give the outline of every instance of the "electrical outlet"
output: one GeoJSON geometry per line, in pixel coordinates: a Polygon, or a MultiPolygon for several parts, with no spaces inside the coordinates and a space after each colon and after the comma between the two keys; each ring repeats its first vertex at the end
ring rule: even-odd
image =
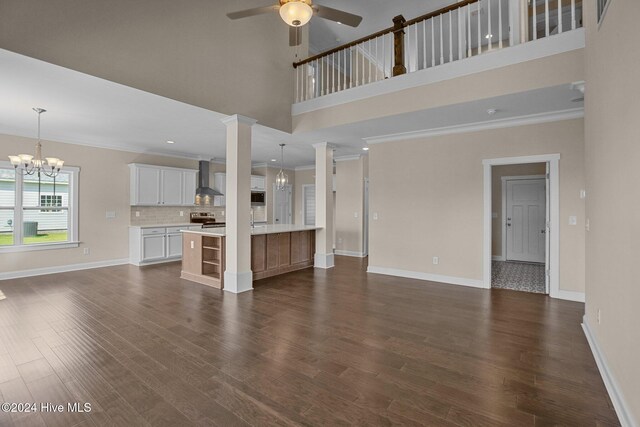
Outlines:
{"type": "Polygon", "coordinates": [[[83,250],[83,254],[86,255],[90,255],[90,248],[86,247],[83,250]]]}
{"type": "Polygon", "coordinates": [[[179,214],[180,217],[183,217],[184,215],[184,211],[180,211],[179,214]]]}
{"type": "Polygon", "coordinates": [[[221,211],[221,216],[225,216],[225,211],[221,211]]]}
{"type": "Polygon", "coordinates": [[[354,212],[354,218],[358,218],[358,212],[354,212]]]}
{"type": "Polygon", "coordinates": [[[573,225],[573,226],[577,225],[577,217],[575,216],[570,216],[569,219],[569,225],[573,225]]]}
{"type": "Polygon", "coordinates": [[[138,211],[136,211],[135,214],[136,217],[140,217],[140,212],[138,211]]]}
{"type": "Polygon", "coordinates": [[[580,190],[580,199],[585,199],[586,197],[586,190],[582,189],[584,190],[580,190]]]}
{"type": "Polygon", "coordinates": [[[433,265],[438,265],[439,263],[439,257],[435,256],[434,256],[432,260],[433,265]]]}
{"type": "Polygon", "coordinates": [[[588,219],[586,219],[585,224],[585,228],[588,233],[590,230],[590,220],[588,219]]]}
{"type": "Polygon", "coordinates": [[[601,324],[601,309],[598,309],[597,312],[597,323],[600,324],[601,324]]]}
{"type": "Polygon", "coordinates": [[[194,241],[190,241],[190,248],[193,249],[195,248],[194,243],[195,243],[194,241]]]}

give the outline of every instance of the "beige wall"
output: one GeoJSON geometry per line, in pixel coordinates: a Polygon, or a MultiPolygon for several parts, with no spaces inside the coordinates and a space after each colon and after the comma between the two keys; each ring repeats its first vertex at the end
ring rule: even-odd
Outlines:
{"type": "Polygon", "coordinates": [[[584,50],[581,49],[483,72],[475,73],[461,77],[346,103],[294,116],[293,121],[294,132],[301,132],[358,122],[365,120],[397,115],[408,112],[420,111],[445,105],[451,105],[564,84],[584,80],[584,50]]]}
{"type": "Polygon", "coordinates": [[[294,48],[288,47],[288,27],[276,13],[235,21],[228,20],[225,13],[258,6],[254,0],[235,0],[230,2],[191,0],[112,0],[108,1],[96,0],[70,1],[66,0],[1,0],[0,5],[0,48],[12,51],[146,91],[225,114],[239,113],[256,119],[262,124],[287,131],[291,129],[290,107],[293,99],[294,81],[292,62],[306,56],[308,39],[305,31],[302,47],[294,48]]]}
{"type": "Polygon", "coordinates": [[[315,185],[315,169],[306,169],[304,170],[295,170],[294,208],[294,224],[303,224],[302,210],[303,210],[303,198],[302,185],[315,185]]]}
{"type": "Polygon", "coordinates": [[[365,161],[364,156],[358,159],[336,162],[336,169],[335,215],[335,223],[336,237],[335,244],[336,250],[359,253],[363,253],[363,215],[364,193],[365,161]]]}
{"type": "Polygon", "coordinates": [[[560,290],[584,291],[584,204],[578,194],[583,185],[583,119],[567,121],[541,124],[372,145],[369,153],[370,195],[370,213],[378,213],[378,220],[371,218],[369,260],[371,266],[392,268],[482,281],[483,209],[483,159],[555,153],[560,153],[560,290]],[[578,217],[578,226],[567,226],[570,214],[578,217]],[[439,265],[432,265],[432,256],[440,257],[439,265]]]}
{"type": "Polygon", "coordinates": [[[640,55],[638,29],[640,18],[640,2],[633,0],[611,0],[602,25],[598,28],[595,15],[595,2],[585,2],[585,21],[587,29],[585,147],[587,194],[586,205],[590,226],[586,241],[586,317],[602,352],[637,425],[640,425],[640,334],[637,329],[640,322],[640,287],[637,267],[640,256],[640,203],[638,195],[640,148],[638,73],[640,69],[640,55]],[[597,310],[601,310],[601,324],[597,320],[597,310]]]}
{"type": "Polygon", "coordinates": [[[546,163],[537,163],[533,164],[524,164],[492,166],[492,213],[494,217],[492,219],[492,256],[502,256],[502,232],[504,225],[502,214],[502,177],[513,176],[544,175],[546,172],[546,163]]]}
{"type": "MultiPolygon", "coordinates": [[[[0,271],[6,272],[48,267],[128,258],[128,228],[130,221],[129,172],[128,164],[133,162],[149,164],[197,169],[197,161],[192,160],[134,153],[81,146],[47,141],[43,141],[43,154],[55,155],[65,160],[65,165],[80,167],[79,182],[79,238],[82,244],[77,248],[15,253],[0,253],[0,271]],[[106,219],[105,211],[116,211],[116,219],[106,219]],[[83,248],[90,248],[90,255],[83,255],[83,248]]],[[[33,152],[35,139],[4,135],[0,135],[0,159],[6,159],[7,155],[25,152],[33,152]]],[[[180,220],[178,210],[171,209],[175,217],[175,223],[188,221],[188,215],[180,220]]],[[[186,216],[189,209],[184,209],[186,216]]]]}

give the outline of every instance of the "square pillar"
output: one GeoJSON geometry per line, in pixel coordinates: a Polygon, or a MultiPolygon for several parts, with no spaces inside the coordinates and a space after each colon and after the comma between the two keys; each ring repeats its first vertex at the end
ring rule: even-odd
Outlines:
{"type": "Polygon", "coordinates": [[[327,142],[314,144],[316,152],[316,226],[322,227],[316,231],[316,250],[314,260],[314,266],[318,268],[330,268],[334,267],[333,238],[333,149],[327,142]]]}
{"type": "Polygon", "coordinates": [[[252,127],[257,121],[240,115],[234,115],[221,120],[226,126],[226,189],[225,194],[226,205],[225,268],[224,275],[224,290],[233,293],[239,293],[252,290],[250,213],[251,209],[250,195],[251,153],[252,127]]]}

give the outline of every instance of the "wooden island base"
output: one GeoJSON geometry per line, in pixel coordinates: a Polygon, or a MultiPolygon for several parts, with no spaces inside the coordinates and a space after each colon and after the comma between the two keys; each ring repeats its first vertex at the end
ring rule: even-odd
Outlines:
{"type": "MultiPolygon", "coordinates": [[[[314,266],[315,238],[315,230],[296,231],[267,234],[255,234],[251,236],[251,266],[254,281],[314,266]]],[[[224,288],[225,254],[225,236],[209,234],[205,232],[185,232],[183,234],[183,254],[181,278],[220,289],[224,288]]]]}

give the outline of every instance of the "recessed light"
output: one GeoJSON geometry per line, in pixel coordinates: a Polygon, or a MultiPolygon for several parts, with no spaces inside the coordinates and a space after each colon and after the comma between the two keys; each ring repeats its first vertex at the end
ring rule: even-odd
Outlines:
{"type": "Polygon", "coordinates": [[[492,34],[488,34],[484,37],[487,39],[491,39],[493,37],[492,34]]]}
{"type": "Polygon", "coordinates": [[[272,161],[270,162],[275,162],[278,160],[274,158],[270,160],[272,161]]]}
{"type": "Polygon", "coordinates": [[[361,149],[364,151],[368,151],[369,149],[369,147],[366,147],[366,146],[361,149]]]}
{"type": "Polygon", "coordinates": [[[499,111],[496,109],[489,109],[486,111],[488,115],[493,115],[497,113],[499,111]]]}
{"type": "Polygon", "coordinates": [[[337,24],[340,25],[342,24],[340,21],[336,21],[337,24]]]}
{"type": "Polygon", "coordinates": [[[175,142],[171,140],[167,140],[166,143],[169,144],[174,144],[175,142]]]}

